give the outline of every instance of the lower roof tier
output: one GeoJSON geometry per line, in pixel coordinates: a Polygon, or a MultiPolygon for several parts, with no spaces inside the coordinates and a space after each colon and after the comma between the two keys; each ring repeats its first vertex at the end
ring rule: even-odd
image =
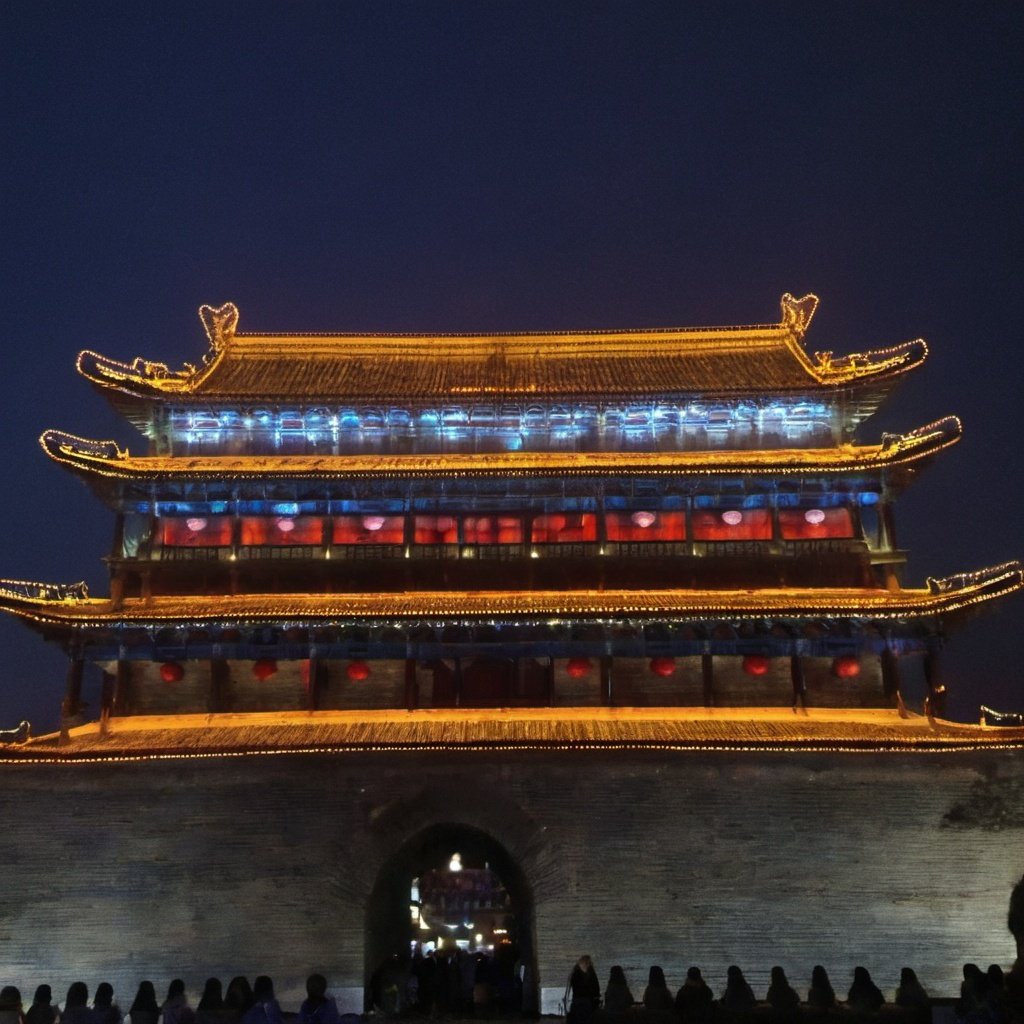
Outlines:
{"type": "Polygon", "coordinates": [[[894,709],[716,708],[529,708],[525,709],[305,711],[239,714],[142,716],[114,718],[17,743],[0,744],[0,764],[53,763],[275,755],[319,755],[366,752],[443,751],[613,750],[874,753],[951,753],[980,749],[1024,748],[1024,727],[993,727],[959,724],[894,709]]]}
{"type": "Polygon", "coordinates": [[[421,591],[393,593],[205,594],[126,598],[122,601],[88,597],[84,585],[54,585],[0,580],[0,608],[38,625],[77,628],[186,623],[264,623],[268,624],[490,622],[547,624],[556,619],[574,622],[618,620],[701,621],[718,618],[734,621],[805,618],[860,619],[896,622],[952,617],[984,602],[1024,587],[1024,567],[1018,561],[942,579],[929,579],[926,589],[898,589],[837,587],[728,590],[670,589],[421,591]]]}

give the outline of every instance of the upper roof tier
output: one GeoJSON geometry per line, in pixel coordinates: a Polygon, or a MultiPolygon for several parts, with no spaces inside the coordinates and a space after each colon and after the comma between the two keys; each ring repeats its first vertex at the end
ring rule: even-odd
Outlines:
{"type": "Polygon", "coordinates": [[[237,331],[239,312],[232,303],[199,310],[211,345],[200,364],[177,370],[138,358],[128,365],[85,350],[78,358],[78,370],[135,421],[149,404],[299,403],[304,404],[409,404],[582,398],[613,399],[629,396],[812,393],[859,385],[887,385],[924,359],[928,349],[921,339],[886,349],[834,358],[831,352],[806,353],[803,340],[819,300],[813,294],[797,299],[787,293],[781,300],[782,319],[777,324],[738,327],[483,334],[242,334],[237,331]]]}

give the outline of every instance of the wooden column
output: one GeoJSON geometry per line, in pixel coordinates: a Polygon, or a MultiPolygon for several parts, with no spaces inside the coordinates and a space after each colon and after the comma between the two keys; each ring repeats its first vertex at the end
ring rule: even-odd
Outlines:
{"type": "Polygon", "coordinates": [[[707,651],[701,654],[701,660],[704,707],[715,707],[714,682],[714,672],[713,655],[707,651]]]}
{"type": "Polygon", "coordinates": [[[312,711],[318,710],[321,685],[321,661],[312,655],[308,660],[306,695],[307,710],[312,711]]]}
{"type": "Polygon", "coordinates": [[[242,528],[241,517],[238,512],[238,507],[236,502],[234,515],[232,521],[232,532],[230,556],[230,564],[228,572],[229,586],[229,593],[233,595],[237,594],[239,590],[239,575],[237,563],[242,545],[242,528]]]}
{"type": "Polygon", "coordinates": [[[116,681],[116,675],[103,670],[101,688],[100,717],[100,736],[107,736],[109,729],[109,721],[113,704],[116,681]]]}
{"type": "Polygon", "coordinates": [[[613,660],[610,655],[605,655],[600,658],[599,666],[600,692],[602,704],[606,706],[614,706],[614,697],[612,679],[612,670],[613,660]]]}
{"type": "Polygon", "coordinates": [[[607,530],[606,511],[604,505],[603,488],[599,486],[597,497],[595,516],[596,522],[596,536],[599,554],[597,588],[600,592],[606,589],[606,563],[603,558],[607,542],[607,530]]]}
{"type": "Polygon", "coordinates": [[[81,712],[81,695],[84,667],[84,660],[75,656],[70,662],[67,675],[66,691],[61,710],[62,719],[72,719],[81,712]]]}
{"type": "Polygon", "coordinates": [[[459,708],[462,704],[462,659],[458,656],[454,658],[454,706],[459,708]]]}
{"type": "Polygon", "coordinates": [[[213,658],[210,664],[210,687],[208,707],[210,713],[220,713],[228,710],[229,695],[230,670],[227,660],[220,658],[213,658]]]}
{"type": "Polygon", "coordinates": [[[408,656],[405,660],[405,701],[407,710],[412,711],[417,709],[419,704],[419,687],[417,675],[416,659],[408,656]]]}
{"type": "Polygon", "coordinates": [[[894,651],[888,646],[882,649],[881,660],[883,691],[884,695],[892,700],[895,705],[900,699],[900,673],[898,657],[894,651]]]}
{"type": "Polygon", "coordinates": [[[112,714],[117,715],[123,715],[129,712],[131,704],[132,667],[130,661],[123,659],[118,659],[114,684],[112,714]]]}
{"type": "Polygon", "coordinates": [[[944,718],[946,713],[946,689],[941,680],[941,670],[940,649],[937,643],[931,643],[926,650],[923,659],[923,669],[927,690],[925,701],[925,713],[930,717],[944,718]]]}
{"type": "Polygon", "coordinates": [[[555,659],[549,656],[545,670],[545,685],[544,700],[545,706],[550,707],[554,705],[555,683],[555,659]]]}
{"type": "Polygon", "coordinates": [[[801,656],[797,652],[791,656],[791,676],[793,691],[793,706],[807,707],[807,695],[806,684],[801,656]]]}

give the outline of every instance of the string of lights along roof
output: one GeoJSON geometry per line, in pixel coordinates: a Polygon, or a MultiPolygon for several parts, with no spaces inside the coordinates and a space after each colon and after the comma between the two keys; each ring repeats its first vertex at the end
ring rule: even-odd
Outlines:
{"type": "Polygon", "coordinates": [[[961,421],[951,415],[872,438],[869,418],[929,351],[921,339],[845,355],[807,349],[806,338],[819,300],[785,294],[778,323],[755,326],[484,334],[248,334],[233,303],[200,309],[207,351],[179,370],[141,356],[126,362],[83,350],[77,370],[142,436],[138,446],[48,428],[39,439],[46,456],[80,478],[113,515],[109,595],[91,596],[83,584],[0,580],[0,605],[69,655],[59,732],[0,745],[0,758],[62,761],[355,750],[514,749],[943,750],[1024,745],[1021,723],[948,723],[941,653],[952,630],[976,610],[1023,587],[1017,561],[909,585],[904,579],[906,553],[895,541],[894,504],[923,468],[962,437],[961,421]],[[923,701],[906,700],[908,667],[923,673],[923,701]],[[85,706],[82,681],[99,672],[99,705],[85,706]]]}

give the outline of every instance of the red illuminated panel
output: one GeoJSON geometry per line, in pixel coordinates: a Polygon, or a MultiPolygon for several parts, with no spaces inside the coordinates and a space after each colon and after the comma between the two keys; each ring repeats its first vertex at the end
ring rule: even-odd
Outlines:
{"type": "Polygon", "coordinates": [[[612,541],[680,541],[685,539],[685,517],[683,512],[662,512],[639,511],[635,512],[606,512],[607,540],[612,541]]]}
{"type": "Polygon", "coordinates": [[[522,522],[518,517],[498,516],[466,517],[463,522],[463,541],[468,544],[510,544],[522,542],[522,522]]]}
{"type": "Polygon", "coordinates": [[[454,544],[458,542],[457,521],[453,516],[415,516],[415,544],[454,544]]]}
{"type": "Polygon", "coordinates": [[[533,520],[532,533],[532,541],[536,543],[564,543],[596,541],[596,517],[589,513],[580,514],[558,513],[540,516],[533,520]]]}
{"type": "Polygon", "coordinates": [[[161,519],[161,541],[164,546],[217,546],[226,547],[231,545],[232,533],[232,519],[228,516],[192,516],[180,518],[176,517],[161,519]]]}
{"type": "Polygon", "coordinates": [[[241,529],[242,544],[246,546],[258,546],[319,545],[322,541],[322,520],[316,516],[269,516],[265,517],[243,517],[241,529]]]}
{"type": "Polygon", "coordinates": [[[779,520],[782,539],[792,540],[828,538],[853,538],[853,526],[849,508],[832,508],[826,509],[812,508],[810,509],[784,509],[779,511],[779,520]]]}
{"type": "Polygon", "coordinates": [[[376,544],[399,545],[404,542],[404,517],[369,514],[361,516],[339,516],[334,519],[332,539],[334,544],[376,544]]]}
{"type": "Polygon", "coordinates": [[[692,518],[693,539],[700,541],[758,540],[771,540],[772,530],[770,514],[767,509],[722,509],[720,510],[699,510],[694,512],[692,518]]]}

